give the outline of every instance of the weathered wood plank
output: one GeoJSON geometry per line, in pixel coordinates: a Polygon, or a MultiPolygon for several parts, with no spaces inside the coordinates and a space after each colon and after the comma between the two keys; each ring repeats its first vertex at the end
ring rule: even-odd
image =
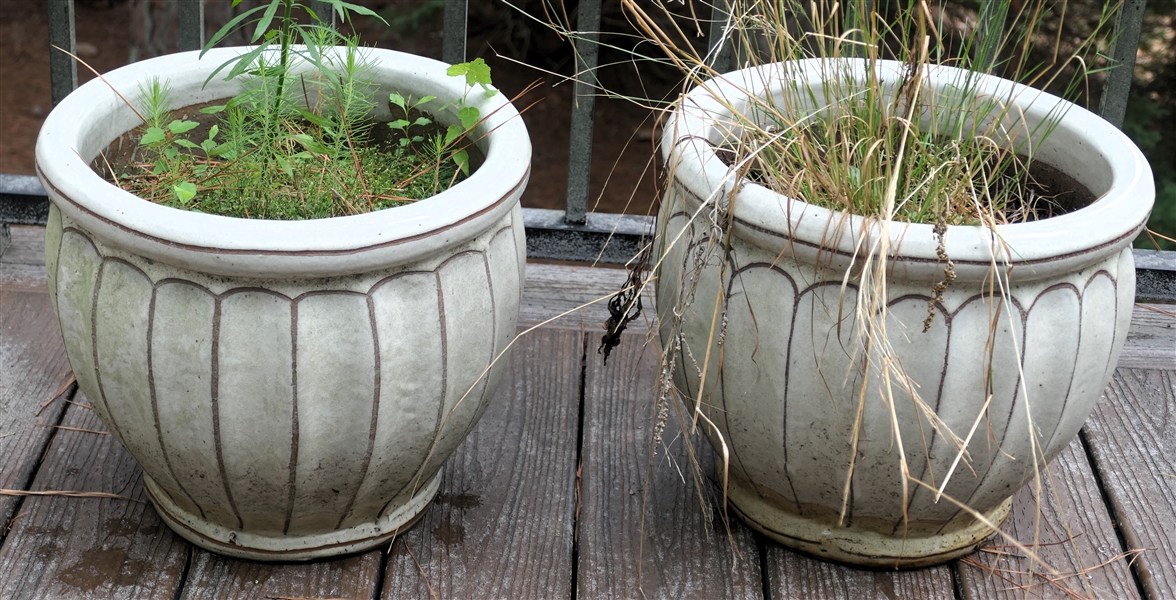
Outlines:
{"type": "MultiPolygon", "coordinates": [[[[173,598],[188,559],[189,545],[167,528],[147,502],[139,466],[111,435],[58,430],[32,485],[31,490],[72,490],[113,493],[129,499],[28,496],[22,507],[23,516],[13,522],[11,532],[0,551],[0,598],[141,599],[173,598]]],[[[91,430],[105,430],[102,424],[90,409],[70,405],[62,425],[91,430]]],[[[76,402],[84,402],[84,395],[79,393],[76,402]]]]}
{"type": "Polygon", "coordinates": [[[395,541],[386,576],[382,598],[569,598],[571,592],[578,425],[583,343],[578,331],[540,330],[521,339],[512,350],[509,367],[494,399],[477,426],[445,466],[440,495],[419,524],[395,541]]]}
{"type": "Polygon", "coordinates": [[[44,239],[45,231],[44,227],[10,226],[12,244],[0,254],[0,290],[39,292],[47,292],[47,282],[44,259],[44,239]]]}
{"type": "Polygon", "coordinates": [[[1133,568],[1148,598],[1161,599],[1176,598],[1176,370],[1119,368],[1084,429],[1095,465],[1105,485],[1112,509],[1128,547],[1148,549],[1137,560],[1133,568]]]}
{"type": "Polygon", "coordinates": [[[47,279],[44,265],[32,265],[0,263],[0,290],[47,293],[47,279]]]}
{"type": "Polygon", "coordinates": [[[1153,305],[1137,304],[1134,308],[1128,338],[1118,362],[1118,367],[1133,368],[1176,369],[1176,305],[1153,305]]]}
{"type": "MultiPolygon", "coordinates": [[[[718,510],[704,510],[694,487],[673,406],[656,456],[650,464],[649,451],[656,418],[653,408],[657,390],[658,362],[655,350],[639,336],[625,336],[605,367],[593,350],[599,345],[600,334],[589,336],[585,391],[582,463],[582,506],[578,523],[579,553],[577,598],[761,598],[763,594],[759,552],[751,531],[732,518],[730,537],[717,517],[718,510]]],[[[693,438],[699,463],[709,477],[713,474],[712,451],[701,435],[693,438]]]]}
{"type": "Polygon", "coordinates": [[[1001,530],[1033,551],[1041,561],[1056,571],[1057,575],[1041,574],[1047,569],[1031,560],[1001,537],[993,538],[987,548],[963,561],[958,566],[961,584],[965,597],[971,600],[1017,600],[1027,597],[1047,599],[1081,597],[1120,599],[1139,598],[1139,592],[1129,570],[1128,560],[1118,559],[1123,551],[1081,441],[1077,439],[1049,465],[1049,474],[1042,473],[1040,496],[1033,481],[1015,494],[1012,512],[1001,530]]]}
{"type": "Polygon", "coordinates": [[[283,564],[252,562],[223,557],[195,548],[194,553],[181,598],[188,600],[204,599],[211,600],[278,598],[345,598],[350,600],[375,598],[379,571],[382,562],[380,550],[374,550],[361,555],[311,563],[283,564]]]}
{"type": "Polygon", "coordinates": [[[45,227],[33,226],[10,225],[11,245],[0,256],[0,263],[45,266],[44,249],[45,227]]]}
{"type": "MultiPolygon", "coordinates": [[[[536,263],[527,263],[525,289],[519,320],[520,325],[531,326],[598,299],[610,297],[622,288],[628,276],[624,269],[605,267],[592,268],[586,265],[559,265],[536,263]]],[[[551,323],[548,327],[567,328],[578,330],[599,331],[608,317],[607,299],[582,309],[551,323]]],[[[631,322],[626,332],[644,333],[647,329],[644,317],[631,322]]],[[[643,298],[647,315],[653,316],[653,294],[651,286],[643,298]]]]}
{"type": "Polygon", "coordinates": [[[769,541],[766,558],[770,598],[819,598],[823,600],[907,600],[932,599],[955,600],[951,568],[946,566],[909,571],[871,571],[854,569],[822,561],[788,550],[769,541]]]}
{"type": "MultiPolygon", "coordinates": [[[[53,429],[34,425],[38,423],[55,424],[60,420],[68,392],[42,410],[41,406],[69,380],[70,371],[58,326],[47,294],[19,292],[0,289],[0,489],[22,489],[29,484],[35,468],[52,434],[53,429]]],[[[18,497],[0,496],[0,539],[18,501],[18,497]]]]}

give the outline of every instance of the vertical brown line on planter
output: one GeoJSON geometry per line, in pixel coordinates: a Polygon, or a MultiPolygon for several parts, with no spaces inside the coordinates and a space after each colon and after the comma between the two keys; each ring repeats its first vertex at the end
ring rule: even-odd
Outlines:
{"type": "Polygon", "coordinates": [[[291,380],[292,394],[291,449],[288,480],[288,498],[283,533],[288,533],[292,518],[296,492],[296,479],[299,447],[298,394],[297,365],[298,348],[297,343],[298,309],[301,296],[291,300],[291,319],[290,324],[291,346],[291,380]]]}
{"type": "MultiPolygon", "coordinates": [[[[1074,350],[1073,363],[1070,369],[1071,375],[1068,379],[1066,394],[1063,398],[1059,414],[1065,414],[1072,392],[1074,379],[1073,374],[1077,368],[1082,338],[1082,291],[1070,282],[1051,286],[1042,292],[1029,307],[1028,312],[1032,312],[1038,301],[1045,293],[1055,289],[1068,288],[1074,292],[1077,304],[1077,315],[1078,319],[1077,334],[1077,340],[1074,350]]],[[[1039,441],[1040,452],[1045,455],[1061,422],[1059,418],[1054,428],[1047,436],[1043,436],[1039,441]]],[[[1087,284],[1100,274],[1107,273],[1101,270],[1087,279],[1087,284]]]]}
{"type": "Polygon", "coordinates": [[[203,506],[197,503],[181,482],[171,463],[165,443],[160,420],[154,370],[154,339],[155,329],[154,325],[156,312],[157,294],[159,287],[169,281],[165,280],[153,284],[149,303],[147,325],[147,376],[151,406],[157,440],[164,463],[169,475],[179,489],[192,505],[196,507],[202,520],[207,518],[203,506]]]}
{"type": "MultiPolygon", "coordinates": [[[[501,230],[493,235],[487,245],[487,249],[481,253],[486,274],[490,303],[491,325],[490,355],[487,364],[491,365],[498,354],[498,334],[497,310],[492,277],[488,259],[489,245],[501,230]]],[[[484,381],[478,401],[478,407],[482,406],[486,399],[486,393],[489,387],[489,379],[493,368],[488,368],[483,375],[484,381]]],[[[469,432],[477,425],[479,419],[471,419],[467,425],[461,439],[468,436],[469,432]]],[[[472,385],[477,385],[477,381],[472,385]]]]}
{"type": "MultiPolygon", "coordinates": [[[[436,268],[434,275],[437,281],[437,318],[441,325],[441,400],[437,406],[437,423],[433,433],[433,440],[436,441],[437,436],[441,435],[441,422],[445,417],[445,401],[448,394],[449,380],[449,340],[448,325],[445,318],[445,288],[441,287],[441,267],[446,265],[442,265],[436,268]]],[[[424,460],[428,463],[428,457],[424,460]]]]}
{"type": "Polygon", "coordinates": [[[446,403],[448,379],[448,336],[445,312],[444,295],[440,271],[452,257],[433,270],[437,292],[441,355],[441,382],[436,420],[432,443],[429,452],[423,457],[421,465],[406,486],[388,500],[376,517],[381,519],[394,500],[398,498],[407,490],[411,488],[414,494],[419,488],[420,480],[427,466],[440,437],[444,416],[444,408],[446,403]]]}
{"type": "MultiPolygon", "coordinates": [[[[518,263],[518,300],[520,306],[522,304],[525,282],[526,261],[525,252],[525,242],[523,242],[522,255],[518,263]]],[[[515,227],[518,211],[511,211],[512,247],[516,256],[520,256],[520,251],[519,236],[524,235],[524,227],[515,227]]]]}
{"type": "MultiPolygon", "coordinates": [[[[1020,394],[1024,369],[1024,361],[1028,312],[1016,299],[1011,297],[1007,298],[998,298],[999,304],[996,312],[1003,321],[1006,301],[1016,309],[1020,319],[1021,329],[1019,346],[1020,354],[1017,358],[1020,368],[1011,391],[1012,395],[1004,428],[1001,433],[1000,439],[995,446],[999,451],[992,454],[982,477],[974,486],[967,500],[961,501],[964,506],[972,507],[975,502],[976,495],[981,492],[995,469],[991,466],[1004,456],[1001,449],[1006,448],[1006,443],[1015,412],[1018,408],[1019,404],[1017,400],[1020,394]]],[[[935,533],[943,534],[948,525],[965,513],[964,508],[958,508],[950,519],[945,522],[935,533]]],[[[982,300],[985,295],[978,295],[969,299],[965,304],[978,299],[982,300]]],[[[990,358],[989,368],[991,369],[994,358],[990,358]]],[[[1039,297],[1044,292],[1039,292],[1034,301],[1039,297]]],[[[995,389],[989,391],[995,394],[995,389]]]]}
{"type": "Polygon", "coordinates": [[[102,286],[104,274],[108,260],[95,246],[95,250],[101,258],[101,262],[98,268],[95,282],[91,297],[91,346],[95,379],[99,393],[99,399],[110,422],[111,428],[118,439],[122,441],[121,431],[107,401],[102,381],[99,360],[97,335],[98,309],[99,294],[102,286]]]}
{"type": "MultiPolygon", "coordinates": [[[[1114,326],[1112,329],[1112,340],[1118,336],[1120,320],[1119,311],[1119,302],[1114,302],[1114,326]]],[[[1109,360],[1103,374],[1103,381],[1109,381],[1118,365],[1109,360]]],[[[1119,298],[1118,279],[1109,275],[1108,272],[1107,277],[1110,281],[1114,297],[1119,298]]],[[[1122,262],[1124,254],[1131,258],[1131,249],[1129,247],[1120,254],[1122,262]]],[[[1094,279],[1098,275],[1097,273],[1086,283],[1088,288],[1094,279]]],[[[1113,346],[1108,351],[1109,355],[1114,353],[1113,346]]],[[[1134,264],[1133,257],[1130,262],[1134,264]]],[[[1099,271],[1103,274],[1107,271],[1099,271]]],[[[1130,314],[1127,318],[1130,319],[1130,314]]]]}
{"type": "MultiPolygon", "coordinates": [[[[945,350],[943,362],[935,397],[934,411],[935,415],[940,415],[940,407],[951,353],[945,350]]],[[[938,437],[938,428],[932,427],[929,435],[931,439],[926,443],[922,471],[919,479],[923,480],[931,466],[930,462],[934,454],[933,450],[938,437]]],[[[952,316],[940,302],[935,302],[935,306],[939,316],[942,316],[946,330],[945,339],[945,349],[950,347],[952,328],[952,316]]],[[[914,507],[916,498],[922,494],[929,493],[920,485],[915,485],[912,490],[908,499],[906,510],[907,514],[914,507]]],[[[904,523],[900,520],[895,523],[890,535],[896,535],[904,523]]],[[[939,485],[934,479],[934,472],[931,472],[933,480],[929,483],[934,486],[939,485]]]]}
{"type": "MultiPolygon", "coordinates": [[[[444,293],[441,278],[441,270],[450,258],[436,268],[434,273],[437,287],[438,310],[441,339],[441,366],[442,372],[440,398],[433,442],[434,447],[439,440],[445,416],[444,411],[448,390],[448,325],[445,313],[444,293]]],[[[429,461],[429,457],[427,454],[421,467],[423,471],[429,461]]]]}
{"type": "Polygon", "coordinates": [[[374,373],[372,409],[371,413],[368,444],[362,466],[362,474],[356,486],[355,491],[342,512],[335,527],[336,531],[341,528],[345,519],[351,511],[368,475],[376,438],[381,390],[381,375],[382,365],[379,339],[373,296],[374,286],[365,296],[366,303],[368,310],[369,324],[372,333],[374,360],[374,373]]]}
{"type": "MultiPolygon", "coordinates": [[[[737,464],[738,470],[745,474],[748,473],[734,439],[734,428],[730,427],[728,418],[729,412],[726,393],[727,387],[727,368],[730,363],[725,358],[721,363],[718,375],[720,391],[720,401],[722,405],[721,415],[715,415],[713,421],[717,424],[721,417],[724,430],[729,431],[727,443],[730,455],[737,464]]],[[[732,299],[737,293],[735,289],[736,280],[740,282],[741,293],[747,306],[747,314],[753,323],[757,322],[751,302],[747,301],[747,287],[742,283],[743,273],[756,269],[767,269],[770,274],[778,271],[775,267],[767,263],[754,263],[752,264],[733,268],[729,280],[726,284],[725,299],[727,306],[727,313],[731,314],[730,310],[732,299]]],[[[796,295],[796,287],[791,278],[785,274],[785,278],[792,286],[793,295],[796,295]]],[[[685,254],[689,256],[693,249],[692,245],[685,254]]],[[[784,420],[786,420],[786,402],[784,408],[784,420]]],[[[785,443],[781,448],[786,447],[786,438],[785,443]]]]}
{"type": "Polygon", "coordinates": [[[441,362],[442,376],[437,418],[432,446],[429,453],[425,457],[420,469],[413,479],[414,493],[419,484],[419,479],[427,467],[429,460],[432,455],[432,450],[440,440],[445,420],[445,408],[448,392],[448,340],[449,336],[448,325],[445,312],[444,291],[442,281],[441,272],[443,268],[454,257],[450,257],[435,269],[435,276],[438,299],[438,315],[441,338],[441,362]]]}
{"type": "Polygon", "coordinates": [[[210,383],[211,387],[211,399],[214,441],[215,450],[219,475],[231,510],[237,521],[238,529],[243,529],[243,521],[232,494],[223,457],[222,443],[220,427],[219,392],[219,359],[220,331],[222,308],[222,296],[216,296],[214,306],[212,344],[212,363],[210,383]]]}
{"type": "Polygon", "coordinates": [[[47,228],[50,232],[54,229],[54,221],[61,230],[56,242],[56,247],[53,252],[53,256],[51,272],[47,273],[48,281],[52,284],[52,288],[50,296],[54,311],[54,315],[61,331],[61,323],[58,306],[58,299],[61,292],[59,288],[60,276],[60,259],[62,248],[64,244],[66,231],[60,211],[56,210],[54,205],[50,204],[51,208],[49,221],[47,228]]]}

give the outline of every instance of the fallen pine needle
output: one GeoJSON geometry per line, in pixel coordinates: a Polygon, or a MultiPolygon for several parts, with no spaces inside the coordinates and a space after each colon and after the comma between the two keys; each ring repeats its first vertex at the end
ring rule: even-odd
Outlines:
{"type": "Polygon", "coordinates": [[[269,600],[350,600],[346,598],[330,598],[308,597],[279,596],[278,596],[265,596],[269,600]]]}
{"type": "Polygon", "coordinates": [[[420,572],[427,588],[433,600],[438,600],[438,597],[428,580],[427,576],[423,568],[409,547],[406,540],[404,542],[404,546],[408,553],[420,572]]]}
{"type": "Polygon", "coordinates": [[[1173,312],[1161,309],[1155,306],[1146,304],[1137,303],[1136,306],[1162,314],[1169,316],[1176,317],[1176,312],[1173,312]]]}
{"type": "Polygon", "coordinates": [[[47,400],[41,404],[34,416],[39,416],[42,411],[51,403],[68,390],[68,388],[76,383],[76,378],[72,372],[71,372],[68,380],[47,400]]]}
{"type": "Polygon", "coordinates": [[[142,501],[132,498],[116,494],[103,492],[69,491],[58,491],[54,490],[46,491],[32,491],[5,489],[0,489],[0,496],[60,496],[82,498],[103,498],[122,499],[142,503],[142,501]]]}
{"type": "Polygon", "coordinates": [[[38,423],[34,425],[45,427],[51,427],[65,430],[104,435],[108,435],[111,433],[107,431],[102,431],[79,428],[67,426],[54,425],[38,423]]]}
{"type": "Polygon", "coordinates": [[[12,518],[9,522],[7,527],[4,532],[6,536],[10,531],[11,533],[12,528],[15,524],[15,522],[26,514],[24,511],[12,517],[12,518]]]}
{"type": "Polygon", "coordinates": [[[1007,590],[1016,590],[1028,593],[1032,588],[1043,584],[1048,585],[1056,589],[1066,596],[1077,600],[1086,596],[1066,585],[1065,580],[1070,579],[1079,579],[1108,566],[1119,560],[1126,560],[1129,566],[1147,549],[1141,548],[1122,552],[1099,564],[1082,570],[1066,573],[1060,572],[1053,576],[1038,572],[1025,571],[1014,569],[993,567],[982,563],[971,556],[964,557],[960,562],[974,567],[986,572],[990,575],[1000,579],[1010,586],[1007,590]],[[1017,581],[1014,577],[1018,579],[1026,577],[1040,578],[1042,582],[1034,583],[1017,581]]]}
{"type": "MultiPolygon", "coordinates": [[[[980,548],[980,552],[985,552],[993,554],[1006,555],[1016,555],[1006,550],[1017,547],[1012,545],[988,545],[980,548]]],[[[1048,547],[1070,543],[1082,535],[1082,532],[1064,539],[1054,542],[1031,544],[1025,544],[1025,547],[1034,548],[1048,547]]]]}

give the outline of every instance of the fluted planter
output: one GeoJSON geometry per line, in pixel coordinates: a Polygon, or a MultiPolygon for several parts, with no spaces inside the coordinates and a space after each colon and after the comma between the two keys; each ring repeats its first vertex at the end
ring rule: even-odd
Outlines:
{"type": "MultiPolygon", "coordinates": [[[[261,560],[301,560],[358,551],[385,542],[420,516],[438,491],[440,466],[471,429],[494,393],[504,362],[483,373],[515,334],[526,250],[519,199],[529,176],[530,146],[523,122],[502,94],[487,99],[475,91],[468,96],[486,118],[475,134],[486,161],[469,179],[436,196],[408,206],[354,216],[296,222],[246,220],[186,212],[146,202],[103,181],[88,165],[110,142],[139,124],[133,112],[103,83],[95,79],[64,100],[45,121],[36,148],[37,172],[52,201],[46,240],[49,287],[77,382],[109,429],[144,468],[147,493],[166,523],[191,542],[221,554],[261,560]]],[[[112,86],[131,94],[152,74],[170,78],[175,97],[190,105],[234,95],[238,85],[216,79],[201,88],[210,71],[238,50],[224,48],[199,59],[193,52],[139,62],[105,76],[112,86]]],[[[462,79],[446,76],[443,63],[391,51],[369,50],[380,92],[455,99],[466,92],[462,79]]],[[[455,113],[436,114],[442,122],[457,122],[455,113]]]]}
{"type": "MultiPolygon", "coordinates": [[[[700,241],[708,234],[709,221],[694,218],[702,203],[726,202],[734,180],[713,150],[729,130],[730,110],[749,110],[750,98],[779,93],[786,79],[820,87],[821,63],[804,61],[730,73],[689,94],[664,130],[662,152],[673,175],[659,214],[662,239],[673,242],[659,274],[657,294],[663,346],[671,347],[671,309],[691,283],[693,269],[699,267],[697,292],[681,335],[700,366],[706,350],[714,298],[724,298],[723,347],[714,345],[701,408],[718,427],[729,453],[729,504],[747,523],[780,543],[822,558],[873,567],[916,567],[945,561],[976,549],[994,531],[955,504],[911,483],[904,521],[902,476],[891,412],[875,381],[869,381],[849,496],[843,494],[852,454],[864,352],[856,346],[854,312],[858,288],[852,277],[841,300],[842,279],[861,237],[882,235],[858,217],[802,203],[753,184],[744,184],[734,201],[732,244],[725,273],[716,259],[699,268],[700,241]],[[838,524],[844,499],[846,520],[838,524]]],[[[995,228],[949,227],[945,247],[958,275],[939,303],[929,331],[922,332],[934,283],[944,277],[931,224],[894,224],[887,305],[889,339],[923,399],[961,440],[976,426],[965,461],[956,466],[945,492],[998,524],[1008,515],[1011,496],[1034,474],[1031,430],[1044,460],[1052,459],[1072,441],[1110,379],[1127,334],[1135,292],[1131,242],[1144,225],[1154,197],[1154,184],[1145,158],[1122,133],[1092,113],[1072,105],[1052,135],[1036,149],[1036,157],[1086,185],[1098,201],[1064,216],[995,228]],[[1007,302],[989,293],[996,272],[1008,283],[1007,302]]],[[[913,477],[939,486],[959,453],[896,384],[893,395],[899,434],[913,477]]],[[[987,76],[978,87],[983,93],[1018,103],[1031,126],[1063,106],[1058,98],[987,76]]],[[[699,396],[697,367],[678,365],[675,385],[692,399],[699,396]]],[[[961,70],[933,68],[929,84],[940,90],[960,80],[961,70]]],[[[903,66],[884,62],[879,68],[889,82],[897,81],[903,66]]]]}

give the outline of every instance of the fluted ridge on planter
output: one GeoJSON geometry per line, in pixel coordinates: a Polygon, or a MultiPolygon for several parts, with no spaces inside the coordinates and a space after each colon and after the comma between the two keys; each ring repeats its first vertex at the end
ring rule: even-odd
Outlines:
{"type": "MultiPolygon", "coordinates": [[[[243,50],[229,48],[169,55],[128,65],[80,87],[48,115],[37,141],[37,172],[52,202],[46,237],[46,263],[50,292],[77,380],[104,422],[144,468],[144,489],[167,525],[194,544],[235,557],[266,560],[306,560],[362,550],[384,543],[421,516],[439,490],[439,467],[482,414],[504,368],[490,364],[514,336],[525,268],[525,240],[519,200],[528,181],[531,149],[525,126],[507,98],[470,88],[438,61],[381,49],[363,48],[377,96],[437,97],[436,123],[459,124],[458,103],[477,107],[483,117],[470,137],[486,159],[468,178],[431,197],[396,209],[305,221],[250,220],[195,213],[146,202],[102,180],[88,165],[113,141],[142,123],[109,85],[127,92],[166,72],[176,99],[190,104],[233,97],[242,82],[209,77],[216,67],[243,50]]],[[[389,120],[388,103],[376,103],[372,118],[389,120]]]]}
{"type": "MultiPolygon", "coordinates": [[[[524,250],[519,244],[521,213],[517,207],[494,228],[435,265],[366,275],[365,291],[356,291],[354,284],[338,289],[312,289],[296,294],[266,288],[265,284],[210,289],[219,281],[201,273],[152,278],[150,262],[105,246],[52,210],[49,233],[51,293],[60,310],[80,314],[91,334],[65,336],[71,355],[87,357],[75,370],[80,385],[111,429],[173,503],[201,516],[236,521],[238,528],[284,535],[301,518],[310,528],[339,530],[366,516],[380,518],[391,504],[428,480],[481,414],[502,370],[496,367],[483,379],[480,365],[487,365],[513,338],[522,273],[515,267],[524,250]],[[352,428],[366,444],[343,432],[339,404],[329,404],[330,414],[309,415],[299,409],[298,396],[305,393],[313,363],[305,356],[334,348],[327,340],[298,345],[300,337],[343,332],[357,324],[364,334],[334,341],[364,346],[371,359],[353,370],[370,372],[366,381],[342,380],[317,384],[323,394],[330,388],[340,400],[368,398],[352,428]],[[329,440],[359,448],[350,458],[362,466],[315,464],[313,469],[335,474],[359,472],[363,478],[324,488],[339,498],[305,497],[299,485],[316,456],[308,452],[307,430],[330,428],[329,440]],[[396,436],[382,429],[424,427],[415,446],[420,464],[407,472],[377,472],[371,463],[376,443],[396,436]],[[227,348],[221,322],[271,322],[278,326],[262,329],[252,342],[283,348],[273,365],[258,364],[265,353],[227,348]],[[411,362],[428,362],[430,351],[415,343],[409,348],[394,348],[398,325],[419,328],[433,318],[439,331],[441,372],[411,362]],[[330,296],[355,298],[354,314],[331,325],[309,323],[300,307],[330,296]],[[225,380],[259,375],[271,378],[270,392],[286,394],[285,410],[274,411],[274,397],[234,398],[225,380]],[[251,442],[258,426],[286,427],[290,450],[287,456],[256,457],[251,442]],[[157,307],[182,294],[187,308],[208,306],[186,329],[156,319],[157,307]],[[448,272],[459,266],[482,274],[484,295],[450,291],[448,272]],[[447,323],[446,304],[472,303],[489,316],[483,332],[477,323],[447,323]],[[435,410],[427,415],[413,415],[410,406],[395,406],[396,392],[406,391],[418,394],[433,389],[435,410]],[[154,373],[168,346],[185,346],[165,368],[174,372],[167,394],[158,394],[154,373]],[[234,436],[237,457],[226,464],[226,431],[252,427],[234,436]],[[189,401],[202,381],[209,415],[191,414],[200,403],[189,401]],[[150,439],[124,435],[124,421],[154,431],[150,439]],[[174,448],[185,427],[194,430],[190,447],[174,448]],[[242,515],[236,496],[249,496],[249,504],[263,508],[242,515]],[[118,286],[120,306],[109,306],[104,288],[118,286]],[[184,484],[197,479],[219,481],[219,485],[197,485],[199,498],[184,484]],[[207,364],[183,364],[191,355],[194,344],[207,364]],[[191,466],[181,474],[172,462],[180,454],[191,466]],[[63,261],[60,250],[65,245],[84,246],[84,252],[71,251],[63,261]],[[214,447],[201,454],[201,439],[214,439],[214,447]],[[121,375],[114,383],[103,377],[104,368],[121,375]],[[351,384],[366,388],[357,394],[337,387],[351,384]],[[398,302],[409,305],[412,315],[396,310],[398,302]],[[380,421],[381,406],[396,418],[380,421]],[[280,504],[267,506],[262,499],[280,497],[280,504]],[[459,356],[450,357],[447,346],[456,344],[459,356]],[[99,348],[98,338],[118,340],[99,348]],[[432,316],[417,311],[431,303],[432,316]],[[491,253],[498,255],[498,266],[492,268],[491,253]],[[393,373],[392,363],[408,366],[393,373]],[[305,508],[327,506],[311,514],[305,508]],[[272,471],[285,475],[266,479],[272,471]]],[[[451,307],[450,314],[469,314],[471,308],[451,307]]],[[[236,347],[252,340],[234,339],[236,347]]]]}

